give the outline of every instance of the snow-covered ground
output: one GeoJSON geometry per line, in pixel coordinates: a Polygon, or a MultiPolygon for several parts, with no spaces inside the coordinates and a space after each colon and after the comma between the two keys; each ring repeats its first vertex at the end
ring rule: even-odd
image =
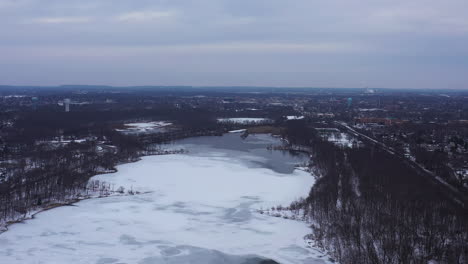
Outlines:
{"type": "Polygon", "coordinates": [[[217,118],[218,122],[227,123],[229,122],[242,124],[255,123],[261,123],[268,122],[272,121],[270,119],[262,118],[217,118]]]}
{"type": "Polygon", "coordinates": [[[53,140],[36,141],[36,144],[46,144],[51,145],[49,144],[56,145],[66,145],[70,143],[83,143],[87,141],[91,141],[96,139],[92,138],[87,138],[75,139],[71,139],[57,138],[53,140]]]}
{"type": "Polygon", "coordinates": [[[219,148],[208,148],[201,154],[186,154],[145,157],[139,162],[118,166],[118,173],[101,175],[93,178],[137,191],[150,193],[131,196],[119,196],[81,201],[74,206],[65,206],[41,213],[31,220],[10,226],[8,231],[0,235],[0,263],[97,263],[101,264],[110,263],[199,263],[203,264],[234,263],[259,263],[257,257],[273,259],[281,263],[328,263],[327,258],[317,250],[307,246],[303,237],[311,231],[304,222],[273,217],[257,213],[257,209],[280,205],[288,205],[292,200],[307,195],[315,180],[309,173],[297,170],[292,173],[279,173],[269,169],[249,166],[246,161],[251,154],[233,156],[219,148]]]}
{"type": "Polygon", "coordinates": [[[333,143],[338,146],[342,147],[353,148],[354,146],[358,146],[363,143],[360,142],[360,141],[346,133],[341,132],[337,133],[328,133],[326,136],[326,140],[333,143]]]}
{"type": "Polygon", "coordinates": [[[299,120],[304,119],[304,116],[286,116],[286,119],[289,120],[299,120]]]}
{"type": "Polygon", "coordinates": [[[87,141],[87,139],[76,139],[74,140],[55,140],[49,141],[49,143],[62,144],[66,144],[74,142],[77,143],[82,143],[87,141]]]}
{"type": "Polygon", "coordinates": [[[164,121],[153,121],[155,122],[150,122],[130,123],[124,124],[125,128],[121,129],[117,129],[115,130],[121,132],[138,133],[142,133],[149,132],[165,127],[172,125],[172,123],[164,121]]]}
{"type": "Polygon", "coordinates": [[[248,129],[241,129],[237,130],[232,130],[228,132],[230,133],[243,133],[248,129]]]}

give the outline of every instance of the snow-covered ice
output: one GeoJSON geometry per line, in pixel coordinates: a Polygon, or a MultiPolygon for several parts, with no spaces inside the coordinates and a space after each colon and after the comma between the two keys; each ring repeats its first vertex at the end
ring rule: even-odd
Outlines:
{"type": "Polygon", "coordinates": [[[253,158],[246,153],[235,156],[218,148],[203,148],[203,154],[185,154],[145,157],[139,162],[118,166],[118,173],[99,175],[94,178],[135,190],[149,193],[131,196],[119,196],[81,201],[73,206],[65,206],[41,213],[31,220],[10,226],[8,231],[0,235],[0,263],[101,263],[139,263],[143,264],[158,263],[234,263],[258,263],[259,258],[273,259],[281,263],[328,263],[327,258],[315,249],[307,247],[303,237],[311,231],[304,222],[272,217],[256,213],[257,209],[280,205],[288,205],[293,200],[302,196],[306,196],[315,180],[308,172],[296,170],[292,173],[279,173],[266,168],[248,166],[246,160],[253,158]]]}

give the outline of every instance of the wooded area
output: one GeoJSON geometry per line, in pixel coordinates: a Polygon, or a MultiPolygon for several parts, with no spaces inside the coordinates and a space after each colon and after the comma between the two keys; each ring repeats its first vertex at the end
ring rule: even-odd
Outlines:
{"type": "Polygon", "coordinates": [[[316,134],[315,130],[304,121],[289,121],[285,134],[292,144],[309,146],[313,156],[312,161],[314,167],[319,174],[319,178],[306,199],[292,204],[291,209],[303,209],[304,216],[312,220],[313,238],[339,262],[344,264],[351,263],[387,264],[394,263],[418,263],[425,264],[432,259],[444,263],[468,263],[468,216],[466,207],[455,202],[445,190],[405,164],[399,158],[373,146],[367,146],[359,148],[341,148],[323,140],[316,134]]]}

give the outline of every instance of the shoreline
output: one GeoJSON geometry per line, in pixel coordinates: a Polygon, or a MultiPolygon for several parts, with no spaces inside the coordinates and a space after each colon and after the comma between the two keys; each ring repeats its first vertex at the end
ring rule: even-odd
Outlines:
{"type": "MultiPolygon", "coordinates": [[[[41,213],[57,208],[67,206],[76,206],[76,204],[82,201],[93,199],[99,199],[113,197],[138,195],[150,193],[152,192],[140,192],[132,194],[121,194],[116,191],[112,191],[112,193],[108,195],[92,196],[85,197],[79,198],[75,198],[65,202],[55,203],[49,205],[39,209],[35,211],[29,215],[25,217],[14,220],[8,221],[0,226],[0,237],[4,233],[8,231],[10,226],[17,224],[24,223],[29,220],[35,219],[35,216],[41,213]]],[[[102,174],[98,174],[93,176],[97,176],[102,174]]]]}
{"type": "MultiPolygon", "coordinates": [[[[41,208],[39,208],[28,213],[26,213],[27,216],[12,220],[6,221],[2,223],[0,221],[0,236],[5,232],[9,231],[8,227],[15,224],[22,223],[28,220],[34,219],[34,216],[40,213],[56,208],[64,206],[71,206],[81,201],[86,200],[100,198],[104,198],[114,196],[126,196],[124,195],[112,195],[119,192],[112,190],[113,191],[107,190],[108,192],[112,192],[113,194],[102,196],[92,196],[80,198],[73,198],[69,200],[61,202],[55,202],[47,205],[41,208]]],[[[121,162],[116,164],[110,171],[104,172],[100,172],[90,177],[88,181],[88,185],[92,181],[92,177],[93,178],[100,175],[109,174],[113,174],[118,172],[117,166],[134,163],[141,161],[143,157],[181,154],[188,153],[188,151],[184,149],[178,150],[162,150],[162,152],[142,155],[138,157],[133,160],[129,160],[126,162],[121,162]]],[[[134,193],[128,195],[135,195],[148,193],[150,192],[145,192],[141,193],[134,193]]]]}

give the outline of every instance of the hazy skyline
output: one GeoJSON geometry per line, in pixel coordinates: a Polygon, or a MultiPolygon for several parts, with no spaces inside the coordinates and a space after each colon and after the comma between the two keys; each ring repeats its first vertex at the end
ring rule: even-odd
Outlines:
{"type": "Polygon", "coordinates": [[[172,0],[161,1],[97,0],[0,0],[0,84],[23,85],[97,84],[123,86],[129,85],[288,86],[421,88],[468,89],[468,1],[464,0],[393,0],[371,1],[322,0],[318,1],[302,0],[281,1],[273,0],[202,0],[194,1],[172,0]]]}

